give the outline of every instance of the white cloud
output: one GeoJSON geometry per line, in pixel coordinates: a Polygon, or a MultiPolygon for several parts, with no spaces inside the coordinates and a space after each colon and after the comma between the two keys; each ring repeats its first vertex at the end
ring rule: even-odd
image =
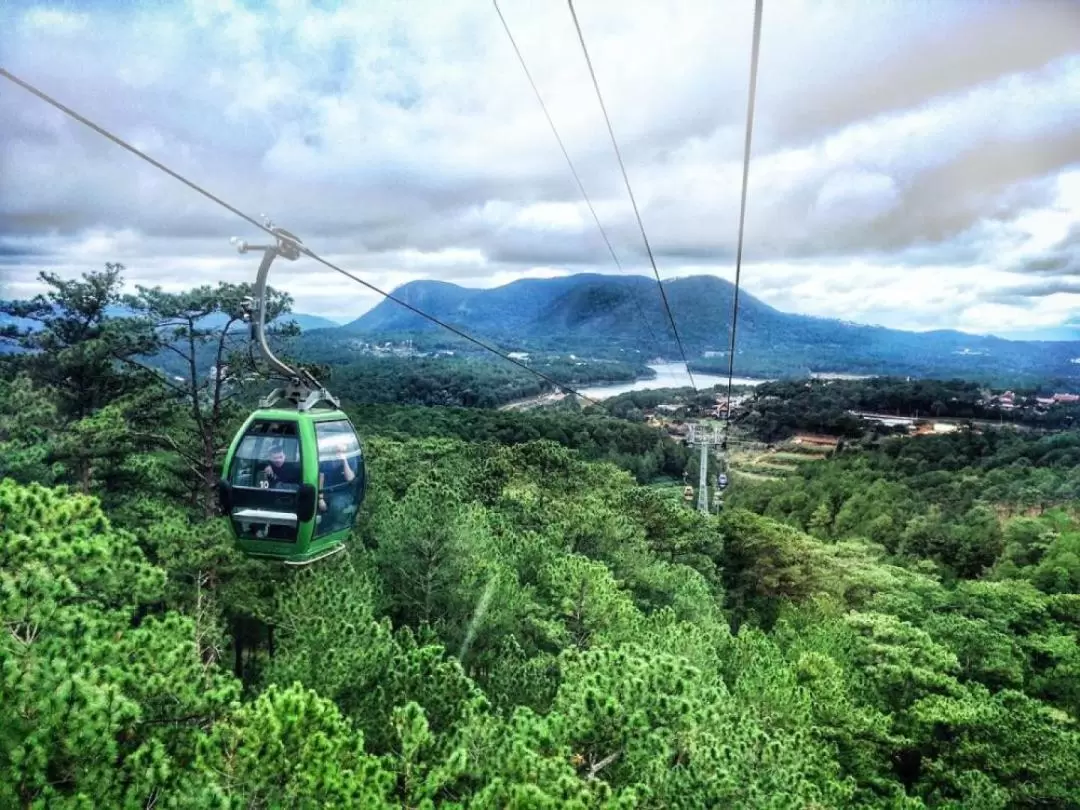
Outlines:
{"type": "Polygon", "coordinates": [[[89,15],[66,12],[61,10],[39,7],[28,10],[23,19],[25,26],[31,30],[38,30],[45,34],[53,36],[66,36],[76,33],[85,29],[89,21],[89,15]]]}
{"type": "MultiPolygon", "coordinates": [[[[5,66],[254,215],[265,211],[317,250],[386,290],[419,277],[488,287],[525,276],[615,270],[491,5],[430,0],[402,5],[344,2],[336,7],[286,0],[258,8],[240,1],[191,0],[130,10],[87,2],[83,10],[16,3],[0,13],[0,47],[5,66]]],[[[1000,294],[1023,279],[1009,273],[1055,249],[1080,217],[1080,180],[1066,169],[1080,160],[1080,67],[1080,16],[1067,4],[857,4],[789,0],[766,6],[743,278],[749,292],[785,309],[912,328],[951,327],[988,331],[1007,321],[1020,329],[1075,315],[1076,296],[1056,293],[1003,303],[1000,294]]],[[[663,276],[706,272],[731,278],[737,219],[752,5],[744,2],[580,0],[576,8],[663,276]]],[[[245,224],[16,87],[0,91],[0,115],[11,123],[0,134],[0,268],[9,294],[30,289],[40,268],[71,274],[121,260],[131,282],[178,285],[250,278],[258,262],[232,254],[227,235],[255,236],[245,224]]],[[[627,272],[651,273],[567,8],[503,0],[501,7],[627,272]]],[[[347,279],[295,263],[275,269],[274,282],[294,294],[299,309],[348,319],[374,303],[375,296],[347,279]]]]}
{"type": "Polygon", "coordinates": [[[899,199],[897,184],[890,175],[857,169],[852,171],[840,171],[828,177],[820,188],[811,213],[810,223],[827,225],[831,222],[841,221],[855,225],[868,223],[892,209],[899,199]]]}

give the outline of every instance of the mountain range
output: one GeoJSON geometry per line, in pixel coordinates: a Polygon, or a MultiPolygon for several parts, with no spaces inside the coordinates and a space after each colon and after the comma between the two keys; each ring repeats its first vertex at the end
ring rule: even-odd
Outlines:
{"type": "MultiPolygon", "coordinates": [[[[325,317],[301,313],[290,313],[284,320],[296,321],[302,332],[340,328],[341,324],[325,317]]],[[[13,326],[20,330],[36,330],[40,325],[37,321],[11,316],[0,312],[0,328],[7,326],[13,326]]],[[[214,313],[200,320],[199,325],[204,328],[222,328],[229,319],[224,313],[214,313]]],[[[112,317],[127,317],[133,314],[132,310],[122,306],[114,306],[106,309],[106,314],[112,317]]],[[[17,349],[12,345],[4,341],[0,341],[0,355],[17,353],[17,349]]]]}
{"type": "MultiPolygon", "coordinates": [[[[783,312],[740,289],[735,370],[741,376],[804,376],[810,371],[968,378],[994,384],[1080,387],[1080,340],[1015,340],[948,330],[914,332],[783,312]]],[[[584,356],[641,361],[660,359],[679,362],[683,357],[655,280],[645,276],[580,274],[566,277],[519,280],[497,288],[473,289],[435,280],[413,281],[392,291],[396,298],[505,351],[576,353],[584,356]]],[[[395,302],[386,299],[360,317],[342,326],[319,315],[296,313],[289,316],[304,330],[297,348],[310,359],[348,357],[357,342],[411,339],[422,348],[452,348],[464,352],[481,350],[395,302]]],[[[664,281],[664,290],[691,369],[703,372],[727,372],[733,285],[714,276],[702,275],[664,281]]],[[[1063,337],[1074,334],[1073,328],[1055,331],[1063,337]]]]}
{"type": "MultiPolygon", "coordinates": [[[[318,329],[331,329],[340,327],[341,323],[322,316],[300,313],[290,313],[284,320],[292,320],[296,322],[302,331],[308,331],[318,329]]],[[[20,329],[33,329],[39,326],[37,322],[29,319],[19,318],[0,313],[0,326],[12,325],[20,329]]],[[[198,321],[199,325],[205,328],[211,328],[225,325],[228,319],[226,315],[219,313],[215,313],[198,321]]],[[[132,315],[133,311],[125,307],[115,306],[106,309],[106,314],[112,317],[126,317],[132,315]]]]}
{"type": "MultiPolygon", "coordinates": [[[[914,332],[783,312],[740,290],[735,371],[743,375],[799,375],[814,371],[958,377],[1013,382],[1080,381],[1080,341],[1021,341],[949,330],[914,332]]],[[[682,357],[655,281],[646,277],[581,274],[561,278],[525,279],[492,289],[471,289],[440,281],[415,281],[394,290],[394,296],[479,338],[497,342],[506,350],[559,351],[600,354],[638,352],[642,357],[678,360],[682,357]]],[[[664,281],[664,291],[692,369],[726,372],[734,285],[714,276],[702,275],[664,281]]],[[[417,337],[455,339],[435,324],[387,299],[362,316],[333,332],[367,339],[417,337]]]]}

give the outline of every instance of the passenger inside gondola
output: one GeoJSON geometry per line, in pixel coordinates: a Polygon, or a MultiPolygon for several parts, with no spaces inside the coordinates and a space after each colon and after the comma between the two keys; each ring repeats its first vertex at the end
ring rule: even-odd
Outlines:
{"type": "Polygon", "coordinates": [[[280,444],[275,444],[271,449],[269,455],[269,463],[261,470],[260,483],[265,482],[265,486],[273,489],[297,487],[301,484],[299,463],[295,462],[287,462],[284,447],[280,444]]]}
{"type": "Polygon", "coordinates": [[[346,510],[355,501],[355,493],[349,485],[353,483],[357,475],[355,467],[359,461],[360,455],[349,456],[346,447],[343,443],[335,446],[333,458],[320,460],[319,469],[319,496],[318,509],[322,515],[319,528],[320,534],[344,528],[349,517],[346,510]]]}
{"type": "MultiPolygon", "coordinates": [[[[259,421],[250,426],[238,448],[231,469],[231,483],[238,488],[254,488],[282,493],[296,493],[302,484],[300,453],[295,424],[273,421],[259,421]]],[[[291,542],[296,540],[297,529],[295,525],[239,519],[235,531],[244,536],[291,542]]],[[[291,512],[295,510],[295,503],[277,500],[270,511],[291,512]]],[[[247,500],[248,507],[267,508],[269,502],[247,500]]]]}

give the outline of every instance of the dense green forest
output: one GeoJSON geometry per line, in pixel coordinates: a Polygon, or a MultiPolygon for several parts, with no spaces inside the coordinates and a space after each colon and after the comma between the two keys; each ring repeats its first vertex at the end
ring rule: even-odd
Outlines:
{"type": "Polygon", "coordinates": [[[1027,572],[1048,592],[1074,592],[1080,584],[1080,559],[1069,558],[1078,548],[1070,535],[1074,506],[1080,498],[1080,432],[1065,432],[1035,437],[1005,429],[920,437],[916,439],[889,438],[834,455],[829,464],[800,465],[798,473],[779,482],[749,482],[734,493],[732,503],[778,519],[822,537],[862,536],[882,545],[889,553],[934,562],[944,576],[979,577],[1019,559],[1044,567],[1027,572]],[[1033,545],[1019,557],[1006,547],[1020,528],[1035,533],[1021,541],[1033,545]],[[1064,529],[1064,539],[1044,548],[1038,544],[1064,529]],[[1061,587],[1051,586],[1053,578],[1061,578],[1061,587]]]}
{"type": "Polygon", "coordinates": [[[647,427],[569,411],[535,415],[414,407],[350,406],[365,436],[370,486],[348,553],[306,569],[290,570],[238,556],[211,494],[224,448],[247,411],[242,355],[228,357],[233,377],[168,378],[139,360],[151,353],[216,344],[220,335],[185,322],[233,288],[160,295],[154,306],[171,323],[109,319],[118,277],[55,282],[36,311],[43,329],[19,339],[35,350],[4,359],[0,397],[0,807],[486,807],[991,808],[1080,807],[1080,528],[1076,514],[1080,433],[1031,436],[1007,431],[883,441],[807,464],[781,484],[734,481],[722,516],[701,515],[603,458],[667,448],[647,427]]]}
{"type": "MultiPolygon", "coordinates": [[[[332,366],[333,372],[327,379],[339,396],[352,402],[370,404],[443,405],[488,408],[554,391],[555,387],[550,383],[523,369],[496,358],[408,358],[355,356],[344,365],[332,366]]],[[[569,386],[633,380],[645,371],[632,365],[610,361],[574,361],[553,358],[531,363],[530,367],[552,379],[569,386]]]]}
{"type": "MultiPolygon", "coordinates": [[[[859,436],[867,430],[866,424],[848,412],[854,410],[909,417],[990,420],[1043,429],[1070,428],[1080,416],[1080,406],[1073,404],[1057,404],[1045,412],[1027,408],[1003,410],[986,398],[989,390],[976,383],[964,380],[911,379],[881,377],[859,380],[784,380],[760,384],[754,389],[751,401],[732,421],[764,441],[773,441],[788,437],[800,429],[849,437],[859,436]]],[[[1039,390],[1017,388],[1018,397],[1034,397],[1039,390]]]]}
{"type": "Polygon", "coordinates": [[[609,461],[632,473],[638,482],[647,483],[661,476],[679,477],[690,467],[696,470],[697,462],[687,447],[646,426],[591,413],[582,414],[568,407],[523,412],[445,407],[439,408],[391,405],[348,406],[347,411],[361,435],[381,436],[402,439],[436,436],[451,437],[473,442],[489,442],[512,445],[541,440],[548,440],[578,451],[584,459],[609,461]]]}

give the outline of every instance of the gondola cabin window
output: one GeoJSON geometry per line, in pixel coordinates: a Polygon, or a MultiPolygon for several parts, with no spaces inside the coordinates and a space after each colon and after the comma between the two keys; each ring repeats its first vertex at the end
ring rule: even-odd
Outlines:
{"type": "Polygon", "coordinates": [[[250,426],[238,446],[233,459],[229,480],[233,487],[237,506],[244,507],[234,511],[232,516],[237,535],[253,539],[295,542],[298,534],[297,493],[303,480],[303,472],[300,442],[296,422],[257,421],[250,426]]]}
{"type": "Polygon", "coordinates": [[[363,496],[364,470],[362,450],[350,422],[344,420],[316,422],[315,429],[318,447],[319,476],[318,481],[318,502],[315,535],[316,539],[338,531],[351,529],[363,496]]]}

